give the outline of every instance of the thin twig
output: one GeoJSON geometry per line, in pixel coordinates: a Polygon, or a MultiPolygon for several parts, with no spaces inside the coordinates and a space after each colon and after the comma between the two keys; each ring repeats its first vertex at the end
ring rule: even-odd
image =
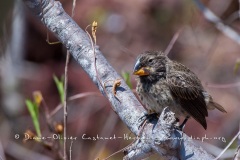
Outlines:
{"type": "Polygon", "coordinates": [[[85,31],[87,34],[90,40],[92,49],[94,54],[94,64],[96,75],[97,78],[101,86],[104,90],[105,94],[107,95],[103,84],[102,83],[100,78],[99,77],[96,64],[97,59],[94,45],[93,41],[91,36],[87,30],[88,27],[92,25],[88,25],[85,29],[85,31]]]}
{"type": "Polygon", "coordinates": [[[237,12],[232,13],[225,21],[226,24],[230,24],[234,22],[235,20],[239,20],[239,11],[235,11],[237,12]]]}
{"type": "Polygon", "coordinates": [[[174,35],[169,44],[164,52],[165,55],[168,55],[169,53],[173,47],[173,46],[178,38],[181,32],[182,32],[182,28],[178,30],[174,35]]]}
{"type": "Polygon", "coordinates": [[[83,98],[89,96],[94,96],[103,97],[103,95],[97,92],[86,92],[78,94],[77,94],[68,98],[68,101],[77,100],[75,99],[83,98]]]}
{"type": "MultiPolygon", "coordinates": [[[[67,92],[68,76],[68,66],[70,57],[70,53],[71,52],[67,51],[66,60],[65,66],[64,79],[64,106],[63,104],[64,112],[64,131],[63,136],[64,142],[63,146],[64,152],[64,159],[66,160],[67,158],[66,142],[68,141],[66,140],[67,134],[67,128],[66,130],[67,126],[67,92]]],[[[72,13],[71,17],[73,18],[74,14],[74,10],[76,5],[76,1],[74,0],[73,0],[72,13]]]]}
{"type": "Polygon", "coordinates": [[[136,140],[132,141],[130,144],[123,148],[113,153],[107,157],[102,160],[107,160],[117,154],[123,151],[133,144],[135,141],[136,143],[137,138],[136,140]]]}
{"type": "Polygon", "coordinates": [[[72,150],[72,148],[73,140],[71,140],[69,151],[69,160],[73,159],[72,158],[71,156],[72,150]]]}
{"type": "Polygon", "coordinates": [[[49,37],[49,32],[47,28],[47,37],[46,42],[50,45],[60,44],[61,42],[60,41],[50,42],[49,37]]]}
{"type": "MultiPolygon", "coordinates": [[[[240,158],[240,134],[238,137],[238,147],[236,152],[234,156],[234,160],[239,160],[240,158]]],[[[239,124],[239,133],[240,131],[240,122],[239,124]]]]}
{"type": "MultiPolygon", "coordinates": [[[[47,27],[45,23],[45,21],[44,21],[44,25],[46,28],[47,35],[46,42],[50,45],[60,44],[61,42],[60,41],[50,42],[49,37],[49,32],[47,27]]],[[[41,10],[42,14],[46,14],[43,12],[42,4],[42,0],[41,0],[40,4],[41,2],[41,10]]],[[[44,19],[44,15],[43,18],[44,19]]]]}
{"type": "Polygon", "coordinates": [[[206,19],[211,22],[214,23],[215,27],[224,34],[233,40],[237,43],[240,44],[240,35],[233,29],[229,26],[224,24],[220,18],[215,15],[212,11],[203,5],[200,1],[201,0],[193,0],[196,5],[206,19]]]}
{"type": "Polygon", "coordinates": [[[239,160],[240,158],[240,146],[238,146],[237,150],[234,157],[234,160],[239,160]]]}
{"type": "Polygon", "coordinates": [[[48,127],[49,127],[50,131],[52,131],[52,123],[53,125],[51,118],[51,116],[50,116],[48,107],[43,97],[42,103],[44,108],[44,113],[48,127]]]}
{"type": "MultiPolygon", "coordinates": [[[[96,43],[96,35],[97,23],[95,21],[91,24],[93,25],[88,25],[85,29],[85,31],[87,34],[90,40],[92,49],[94,54],[94,64],[96,75],[97,78],[102,88],[103,88],[104,94],[106,94],[107,97],[106,87],[105,89],[105,82],[103,85],[101,80],[99,76],[99,74],[97,68],[97,58],[95,49],[96,43]],[[89,26],[92,26],[92,35],[94,39],[94,43],[95,42],[94,44],[91,36],[87,30],[89,26]]],[[[114,97],[119,101],[120,101],[116,96],[114,93],[114,97]]]]}
{"type": "Polygon", "coordinates": [[[66,61],[65,65],[64,80],[64,102],[63,106],[64,112],[63,117],[64,115],[64,123],[63,121],[64,125],[63,123],[64,128],[63,137],[64,145],[63,143],[64,157],[65,160],[67,159],[66,146],[67,128],[66,130],[67,126],[67,92],[68,76],[68,66],[70,55],[69,51],[67,51],[66,61]]]}
{"type": "Polygon", "coordinates": [[[240,130],[229,143],[223,150],[214,160],[215,160],[219,159],[222,155],[232,144],[235,140],[236,139],[237,139],[240,134],[240,130]]]}
{"type": "Polygon", "coordinates": [[[72,10],[71,17],[73,17],[75,12],[74,13],[76,5],[76,0],[73,0],[72,10]]]}
{"type": "MultiPolygon", "coordinates": [[[[91,96],[96,96],[103,97],[102,94],[95,92],[87,92],[83,93],[77,94],[68,98],[68,101],[70,101],[86,97],[91,96]]],[[[63,106],[61,103],[48,115],[51,117],[57,113],[63,106]]]]}
{"type": "MultiPolygon", "coordinates": [[[[198,140],[194,140],[194,144],[195,143],[199,145],[208,151],[208,153],[209,153],[216,157],[217,155],[218,157],[219,153],[224,149],[222,148],[221,148],[209,143],[200,141],[198,140]]],[[[231,158],[236,151],[235,149],[229,149],[222,155],[221,159],[227,159],[231,158]]]]}
{"type": "Polygon", "coordinates": [[[20,144],[15,141],[9,141],[6,147],[5,148],[5,154],[9,156],[10,157],[12,157],[12,159],[23,159],[34,160],[32,159],[39,160],[37,159],[46,160],[54,160],[54,159],[45,154],[36,152],[33,148],[29,148],[29,149],[24,146],[20,144]]]}
{"type": "MultiPolygon", "coordinates": [[[[110,114],[106,120],[104,126],[103,125],[102,130],[99,135],[101,136],[104,135],[106,137],[111,136],[109,135],[113,132],[116,125],[118,121],[118,118],[114,112],[110,112],[110,114]]],[[[96,154],[97,156],[101,154],[105,148],[107,144],[108,141],[103,141],[105,142],[99,141],[98,142],[92,150],[95,158],[96,154]]]]}
{"type": "Polygon", "coordinates": [[[147,120],[145,120],[140,129],[139,136],[138,134],[137,138],[128,145],[125,147],[113,153],[107,157],[102,160],[107,160],[117,154],[123,151],[129,147],[138,140],[138,137],[141,137],[145,124],[146,126],[147,120]]]}

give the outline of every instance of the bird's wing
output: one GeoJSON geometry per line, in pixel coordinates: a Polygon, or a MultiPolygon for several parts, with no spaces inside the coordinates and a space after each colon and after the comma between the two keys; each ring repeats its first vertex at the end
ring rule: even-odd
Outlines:
{"type": "Polygon", "coordinates": [[[197,121],[206,129],[207,127],[206,121],[205,117],[208,116],[207,107],[204,99],[204,95],[202,93],[203,89],[200,82],[194,73],[190,72],[173,71],[169,73],[168,72],[166,79],[169,87],[172,93],[177,99],[180,103],[183,109],[189,114],[197,121]]]}

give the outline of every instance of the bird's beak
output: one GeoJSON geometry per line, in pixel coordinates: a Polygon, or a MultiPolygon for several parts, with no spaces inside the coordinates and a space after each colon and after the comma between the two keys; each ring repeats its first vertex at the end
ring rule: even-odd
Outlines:
{"type": "Polygon", "coordinates": [[[149,75],[149,70],[147,68],[143,67],[138,70],[134,70],[133,74],[136,75],[140,76],[144,76],[149,75]]]}
{"type": "Polygon", "coordinates": [[[136,75],[141,76],[145,76],[150,74],[149,69],[148,67],[142,67],[142,66],[139,61],[140,60],[138,60],[135,65],[134,67],[133,74],[136,75]]]}

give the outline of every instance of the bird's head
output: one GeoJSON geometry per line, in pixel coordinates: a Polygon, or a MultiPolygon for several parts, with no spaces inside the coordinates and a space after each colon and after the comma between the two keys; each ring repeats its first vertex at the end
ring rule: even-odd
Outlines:
{"type": "Polygon", "coordinates": [[[166,56],[161,52],[151,51],[147,51],[138,56],[136,63],[134,67],[133,74],[139,76],[141,80],[142,79],[149,80],[151,81],[156,80],[160,78],[165,78],[166,68],[166,63],[168,60],[167,56],[166,56]]]}

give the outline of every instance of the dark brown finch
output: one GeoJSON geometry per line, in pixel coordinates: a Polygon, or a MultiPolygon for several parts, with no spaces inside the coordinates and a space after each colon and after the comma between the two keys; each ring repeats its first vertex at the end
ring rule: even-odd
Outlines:
{"type": "Polygon", "coordinates": [[[208,110],[217,109],[222,112],[226,112],[224,108],[220,105],[213,101],[212,97],[205,91],[200,81],[196,75],[189,69],[185,66],[175,61],[170,60],[165,54],[161,52],[151,51],[147,51],[140,55],[137,59],[134,69],[134,75],[138,75],[137,82],[137,92],[140,99],[145,106],[147,110],[148,114],[156,113],[160,114],[162,112],[163,108],[168,106],[172,112],[174,112],[177,119],[179,116],[192,117],[204,127],[204,129],[207,129],[206,117],[208,116],[208,110]]]}

